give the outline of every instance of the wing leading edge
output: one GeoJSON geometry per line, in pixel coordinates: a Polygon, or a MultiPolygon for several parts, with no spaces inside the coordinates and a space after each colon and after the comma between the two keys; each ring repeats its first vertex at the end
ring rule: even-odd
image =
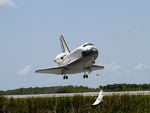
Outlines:
{"type": "Polygon", "coordinates": [[[104,66],[95,65],[91,65],[93,66],[91,67],[92,71],[96,70],[100,70],[104,69],[104,66]]]}
{"type": "Polygon", "coordinates": [[[63,71],[63,70],[67,68],[64,66],[60,66],[62,67],[57,67],[44,69],[40,69],[35,71],[36,73],[40,73],[51,74],[64,74],[63,71]]]}

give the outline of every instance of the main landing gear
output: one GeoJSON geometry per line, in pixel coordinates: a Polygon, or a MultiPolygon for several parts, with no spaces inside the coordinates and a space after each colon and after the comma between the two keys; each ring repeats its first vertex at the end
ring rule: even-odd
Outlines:
{"type": "Polygon", "coordinates": [[[68,77],[69,76],[64,75],[63,77],[64,81],[66,79],[67,81],[68,77]]]}
{"type": "Polygon", "coordinates": [[[88,76],[89,75],[85,74],[83,76],[84,80],[86,78],[88,78],[88,76]]]}
{"type": "Polygon", "coordinates": [[[88,77],[88,73],[87,75],[85,71],[83,77],[85,79],[89,78],[88,77]]]}

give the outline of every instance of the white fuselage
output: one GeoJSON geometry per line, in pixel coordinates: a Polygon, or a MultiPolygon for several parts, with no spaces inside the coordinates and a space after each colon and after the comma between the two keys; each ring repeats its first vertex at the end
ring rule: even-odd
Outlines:
{"type": "Polygon", "coordinates": [[[88,62],[90,63],[86,65],[91,65],[91,63],[95,62],[95,58],[96,59],[98,55],[98,51],[94,45],[90,43],[86,43],[82,45],[75,49],[69,53],[68,52],[64,53],[58,54],[54,60],[58,65],[65,65],[70,63],[78,59],[85,59],[89,56],[91,56],[90,58],[91,62],[88,62]]]}

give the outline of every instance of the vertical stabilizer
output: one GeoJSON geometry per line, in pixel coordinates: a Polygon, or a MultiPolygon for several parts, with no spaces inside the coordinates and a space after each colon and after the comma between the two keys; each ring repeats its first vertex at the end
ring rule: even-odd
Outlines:
{"type": "Polygon", "coordinates": [[[70,53],[70,51],[67,45],[65,40],[64,39],[63,35],[60,35],[60,45],[61,43],[62,52],[66,53],[70,53]]]}

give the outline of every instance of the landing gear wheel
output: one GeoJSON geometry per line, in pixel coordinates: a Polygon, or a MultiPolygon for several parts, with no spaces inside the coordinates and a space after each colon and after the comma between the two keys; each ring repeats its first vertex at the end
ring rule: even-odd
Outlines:
{"type": "Polygon", "coordinates": [[[68,76],[63,76],[64,81],[66,79],[68,79],[68,76]]]}
{"type": "Polygon", "coordinates": [[[86,75],[86,78],[88,78],[88,75],[86,75]]]}
{"type": "Polygon", "coordinates": [[[89,75],[84,74],[86,75],[83,75],[83,77],[84,79],[89,77],[87,76],[89,75]]]}
{"type": "Polygon", "coordinates": [[[83,75],[84,80],[85,79],[85,75],[83,75]]]}
{"type": "Polygon", "coordinates": [[[66,79],[68,79],[68,76],[66,76],[66,79]]]}

